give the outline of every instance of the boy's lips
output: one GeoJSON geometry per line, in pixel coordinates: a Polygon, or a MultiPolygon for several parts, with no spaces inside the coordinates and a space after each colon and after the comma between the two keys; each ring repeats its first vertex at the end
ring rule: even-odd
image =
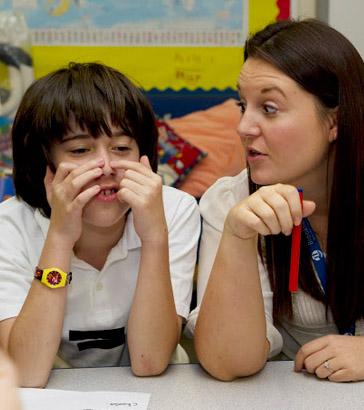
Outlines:
{"type": "Polygon", "coordinates": [[[96,196],[97,199],[104,202],[111,202],[117,198],[117,195],[119,188],[117,185],[113,185],[111,186],[103,186],[99,187],[101,188],[99,192],[96,196]]]}
{"type": "Polygon", "coordinates": [[[104,189],[101,189],[99,193],[100,194],[106,196],[110,195],[114,193],[118,192],[118,190],[114,188],[108,188],[104,189]]]}

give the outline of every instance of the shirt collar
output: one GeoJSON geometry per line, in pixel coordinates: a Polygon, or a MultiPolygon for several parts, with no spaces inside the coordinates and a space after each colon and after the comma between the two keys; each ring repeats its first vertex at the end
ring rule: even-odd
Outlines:
{"type": "MultiPolygon", "coordinates": [[[[118,250],[122,249],[129,250],[139,248],[141,247],[141,241],[134,228],[133,215],[131,211],[127,216],[123,235],[121,239],[115,247],[110,251],[113,252],[113,249],[118,248],[118,250]]],[[[50,223],[50,219],[42,215],[39,209],[36,209],[35,214],[35,218],[37,222],[40,227],[43,234],[46,238],[50,223]]]]}

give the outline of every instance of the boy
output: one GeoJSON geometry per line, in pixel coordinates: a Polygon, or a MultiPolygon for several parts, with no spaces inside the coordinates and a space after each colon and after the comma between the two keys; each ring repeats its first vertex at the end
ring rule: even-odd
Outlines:
{"type": "Polygon", "coordinates": [[[14,185],[17,197],[6,201],[0,205],[1,240],[0,244],[0,345],[7,350],[18,368],[21,386],[45,387],[56,355],[70,366],[113,366],[125,361],[126,344],[129,348],[131,368],[136,375],[155,375],[164,371],[178,343],[182,321],[188,314],[200,226],[198,209],[194,198],[173,188],[162,186],[161,178],[156,174],[158,134],[152,109],[140,91],[121,73],[109,67],[97,63],[79,64],[71,63],[68,68],[58,70],[38,80],[30,86],[23,98],[14,121],[13,132],[14,185]]]}

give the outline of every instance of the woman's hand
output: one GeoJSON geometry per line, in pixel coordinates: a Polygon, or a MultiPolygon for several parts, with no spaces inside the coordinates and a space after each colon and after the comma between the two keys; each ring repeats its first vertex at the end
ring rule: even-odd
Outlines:
{"type": "Polygon", "coordinates": [[[289,185],[278,184],[262,187],[244,200],[240,202],[232,208],[228,215],[224,226],[233,234],[243,239],[250,239],[258,234],[265,235],[269,235],[282,233],[290,236],[293,226],[301,223],[302,218],[312,214],[315,209],[315,204],[311,201],[303,201],[303,210],[302,208],[298,191],[295,187],[289,185]]]}
{"type": "Polygon", "coordinates": [[[58,167],[55,175],[48,166],[44,182],[48,201],[51,207],[50,230],[57,233],[68,240],[72,246],[80,237],[82,230],[82,214],[84,207],[100,190],[100,186],[91,182],[100,177],[102,172],[103,159],[90,161],[80,166],[69,163],[61,163],[58,167]]]}
{"type": "Polygon", "coordinates": [[[302,346],[295,358],[295,371],[299,372],[304,368],[310,373],[314,373],[320,378],[327,378],[331,381],[340,382],[355,381],[364,380],[364,336],[329,335],[314,340],[302,346]]]}
{"type": "Polygon", "coordinates": [[[109,163],[113,168],[126,169],[120,184],[120,189],[118,193],[119,200],[128,203],[132,209],[135,229],[142,242],[152,242],[157,240],[160,235],[165,236],[167,232],[162,195],[162,178],[152,171],[147,156],[142,156],[139,162],[121,160],[109,163]]]}

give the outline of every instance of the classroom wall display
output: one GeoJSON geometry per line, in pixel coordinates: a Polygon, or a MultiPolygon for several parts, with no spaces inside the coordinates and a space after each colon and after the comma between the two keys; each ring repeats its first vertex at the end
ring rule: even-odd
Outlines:
{"type": "MultiPolygon", "coordinates": [[[[23,13],[11,10],[0,11],[0,142],[3,135],[1,126],[3,122],[7,123],[7,119],[14,117],[16,110],[25,90],[34,79],[33,64],[31,54],[31,45],[30,32],[25,20],[23,13]]],[[[2,148],[0,145],[0,156],[2,152],[2,148]]]]}
{"type": "Polygon", "coordinates": [[[242,63],[242,48],[247,34],[260,28],[269,22],[289,17],[289,0],[121,0],[0,0],[0,10],[17,9],[23,12],[31,32],[34,71],[37,78],[72,61],[98,61],[112,66],[122,71],[138,84],[146,90],[154,89],[163,90],[169,88],[176,91],[183,89],[223,90],[227,88],[236,88],[236,79],[242,63]]]}

